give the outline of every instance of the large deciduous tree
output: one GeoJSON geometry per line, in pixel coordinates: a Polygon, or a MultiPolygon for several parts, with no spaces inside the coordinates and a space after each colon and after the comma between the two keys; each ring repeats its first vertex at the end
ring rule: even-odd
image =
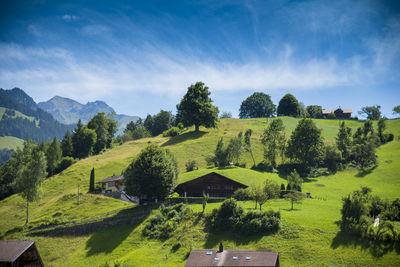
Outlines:
{"type": "Polygon", "coordinates": [[[317,128],[313,121],[310,119],[301,119],[292,134],[288,142],[288,145],[286,151],[286,155],[291,159],[305,165],[309,167],[314,167],[318,165],[322,162],[323,158],[323,143],[321,135],[321,130],[317,128]]]}
{"type": "Polygon", "coordinates": [[[124,173],[126,190],[129,195],[141,197],[147,197],[148,200],[161,200],[163,199],[173,192],[177,182],[178,172],[177,162],[172,153],[168,150],[160,148],[157,144],[151,144],[144,149],[143,149],[137,157],[133,160],[124,173]]]}
{"type": "Polygon", "coordinates": [[[379,105],[375,105],[377,106],[366,106],[361,108],[361,111],[359,111],[359,114],[363,116],[367,117],[368,120],[379,120],[380,116],[381,118],[381,112],[380,110],[381,106],[379,105]]]}
{"type": "Polygon", "coordinates": [[[278,116],[287,116],[296,117],[300,116],[300,105],[298,101],[294,96],[290,94],[286,94],[280,101],[278,106],[277,113],[278,116]]]}
{"type": "Polygon", "coordinates": [[[203,82],[198,82],[195,84],[190,86],[187,92],[180,102],[177,106],[177,117],[186,127],[190,126],[195,125],[195,130],[198,131],[200,126],[203,126],[207,128],[211,128],[216,127],[218,119],[218,115],[219,111],[217,107],[212,105],[212,101],[210,97],[209,98],[210,93],[207,86],[205,86],[203,82]]]}
{"type": "Polygon", "coordinates": [[[253,118],[272,117],[276,110],[276,106],[273,103],[269,95],[261,92],[255,92],[250,96],[242,102],[239,111],[239,118],[253,118]]]}
{"type": "Polygon", "coordinates": [[[310,118],[314,118],[317,119],[322,118],[322,107],[318,105],[309,105],[311,106],[307,106],[306,110],[310,118]]]}
{"type": "Polygon", "coordinates": [[[351,128],[345,126],[345,122],[342,122],[337,136],[336,139],[336,144],[339,151],[341,152],[342,158],[345,162],[349,162],[351,158],[352,141],[351,138],[352,134],[351,132],[351,128]]]}
{"type": "Polygon", "coordinates": [[[18,170],[16,176],[14,187],[15,192],[20,194],[22,198],[26,200],[26,224],[28,224],[29,218],[29,202],[36,200],[39,196],[39,186],[45,178],[46,178],[47,174],[46,170],[47,166],[46,158],[44,152],[39,149],[36,145],[32,143],[27,142],[24,144],[23,155],[19,162],[18,170]]]}
{"type": "Polygon", "coordinates": [[[94,145],[94,153],[96,154],[100,153],[104,149],[111,147],[114,135],[117,129],[117,122],[113,118],[106,116],[105,112],[100,112],[91,119],[88,123],[87,127],[95,131],[96,133],[96,141],[94,145]]]}
{"type": "Polygon", "coordinates": [[[400,105],[396,106],[393,108],[393,114],[400,115],[400,105]]]}
{"type": "Polygon", "coordinates": [[[77,127],[74,131],[72,138],[73,150],[74,151],[73,156],[76,158],[84,158],[90,155],[93,151],[93,147],[96,142],[97,136],[95,131],[91,129],[88,129],[86,125],[82,125],[81,121],[79,119],[77,126],[77,127]]]}
{"type": "MultiPolygon", "coordinates": [[[[278,118],[273,120],[265,130],[262,136],[262,142],[264,146],[264,158],[274,167],[276,167],[276,159],[279,154],[279,152],[283,152],[285,147],[286,140],[284,130],[285,128],[281,119],[278,118]]],[[[283,155],[283,153],[280,154],[283,155]]]]}

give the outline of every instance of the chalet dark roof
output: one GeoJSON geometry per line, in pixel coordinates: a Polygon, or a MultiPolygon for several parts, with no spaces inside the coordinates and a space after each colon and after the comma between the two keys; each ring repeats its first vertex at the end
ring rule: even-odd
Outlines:
{"type": "Polygon", "coordinates": [[[96,183],[104,183],[102,184],[106,183],[113,182],[121,180],[124,180],[124,178],[123,174],[119,175],[114,175],[110,177],[104,179],[96,183]]]}
{"type": "Polygon", "coordinates": [[[27,266],[24,264],[30,263],[29,267],[30,266],[44,266],[39,254],[33,241],[0,241],[0,263],[8,263],[16,264],[19,266],[27,266]]]}
{"type": "Polygon", "coordinates": [[[279,257],[277,252],[256,251],[250,250],[225,250],[220,253],[215,250],[210,250],[205,249],[201,250],[192,250],[184,267],[204,266],[202,267],[209,266],[259,266],[257,267],[266,266],[279,266],[279,257]]]}
{"type": "Polygon", "coordinates": [[[184,182],[178,185],[183,185],[198,181],[199,180],[203,179],[209,176],[217,176],[223,179],[226,179],[232,182],[244,187],[248,187],[248,186],[234,180],[222,175],[215,172],[212,172],[207,174],[191,180],[184,182]]]}

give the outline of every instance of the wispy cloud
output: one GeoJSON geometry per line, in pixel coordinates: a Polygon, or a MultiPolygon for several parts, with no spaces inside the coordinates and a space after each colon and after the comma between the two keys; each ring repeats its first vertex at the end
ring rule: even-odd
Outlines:
{"type": "Polygon", "coordinates": [[[79,17],[75,15],[69,14],[64,14],[64,15],[60,17],[63,20],[67,22],[75,21],[79,19],[79,17]]]}

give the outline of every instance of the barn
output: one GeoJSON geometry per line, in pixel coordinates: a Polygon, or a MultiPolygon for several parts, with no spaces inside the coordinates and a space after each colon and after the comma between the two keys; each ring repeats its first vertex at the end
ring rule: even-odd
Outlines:
{"type": "Polygon", "coordinates": [[[186,182],[182,183],[177,186],[176,190],[181,196],[192,197],[199,197],[203,196],[203,193],[207,194],[211,197],[231,197],[234,192],[235,191],[240,188],[245,188],[249,187],[245,185],[215,172],[212,172],[205,175],[186,182]]]}
{"type": "Polygon", "coordinates": [[[25,266],[40,267],[44,266],[44,265],[37,249],[34,242],[26,240],[27,241],[0,241],[0,266],[25,266]]]}

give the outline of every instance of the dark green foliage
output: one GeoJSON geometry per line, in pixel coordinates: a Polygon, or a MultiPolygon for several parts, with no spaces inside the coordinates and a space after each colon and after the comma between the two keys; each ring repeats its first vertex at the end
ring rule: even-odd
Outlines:
{"type": "Polygon", "coordinates": [[[93,167],[90,174],[90,181],[89,188],[89,192],[94,192],[95,190],[95,171],[93,167]]]}
{"type": "Polygon", "coordinates": [[[279,229],[280,219],[280,213],[272,211],[264,212],[251,212],[245,213],[243,209],[238,205],[234,199],[226,199],[222,204],[219,209],[214,209],[212,213],[208,218],[207,222],[209,227],[213,230],[221,231],[235,231],[240,232],[244,234],[266,234],[269,232],[274,231],[279,229]]]}
{"type": "Polygon", "coordinates": [[[285,187],[284,183],[282,183],[280,189],[281,191],[285,191],[286,190],[285,187]]]}
{"type": "Polygon", "coordinates": [[[156,136],[171,128],[173,124],[173,117],[171,113],[171,112],[166,111],[162,110],[160,112],[152,117],[150,116],[152,115],[148,115],[144,124],[147,129],[151,132],[153,136],[156,136]]]}
{"type": "Polygon", "coordinates": [[[55,172],[60,160],[61,160],[62,154],[61,148],[58,140],[55,136],[52,142],[51,142],[45,151],[45,153],[47,161],[47,171],[49,176],[52,176],[55,172]]]}
{"type": "Polygon", "coordinates": [[[214,128],[217,126],[219,109],[212,105],[212,101],[209,97],[210,93],[207,86],[204,86],[204,83],[198,81],[196,84],[189,87],[187,92],[180,102],[177,106],[177,118],[187,127],[195,125],[195,130],[198,131],[201,125],[207,128],[214,128]]]}
{"type": "Polygon", "coordinates": [[[232,138],[226,148],[224,146],[224,142],[222,136],[220,139],[217,144],[217,145],[213,158],[212,156],[205,160],[208,162],[213,162],[215,165],[220,167],[229,165],[230,162],[234,163],[238,163],[240,157],[244,149],[242,141],[242,132],[240,132],[237,137],[232,138]]]}
{"type": "Polygon", "coordinates": [[[78,160],[71,157],[63,157],[59,163],[55,171],[55,173],[59,173],[61,172],[70,166],[78,161],[78,160]]]}
{"type": "Polygon", "coordinates": [[[281,155],[283,161],[284,152],[285,150],[286,140],[284,130],[285,128],[281,119],[277,118],[279,119],[274,119],[264,131],[261,141],[264,146],[264,157],[267,161],[269,163],[275,168],[277,164],[276,161],[277,155],[281,155]]]}
{"type": "Polygon", "coordinates": [[[111,148],[112,143],[114,135],[117,129],[117,122],[112,118],[106,116],[104,112],[100,112],[91,119],[87,124],[87,128],[95,131],[96,135],[96,140],[93,147],[93,151],[96,155],[107,148],[111,148]]]}
{"type": "Polygon", "coordinates": [[[124,173],[126,190],[129,195],[141,197],[146,196],[148,200],[156,200],[154,199],[162,200],[172,193],[177,183],[178,171],[177,162],[172,153],[168,150],[160,148],[157,144],[151,144],[144,149],[143,149],[137,157],[133,160],[124,173]]]}
{"type": "Polygon", "coordinates": [[[311,118],[317,119],[322,118],[322,107],[318,105],[309,105],[311,106],[307,106],[306,110],[308,114],[308,117],[311,118]]]}
{"type": "Polygon", "coordinates": [[[304,165],[312,167],[317,166],[322,162],[323,158],[323,143],[321,135],[321,130],[317,128],[313,121],[310,119],[301,119],[292,134],[290,139],[286,150],[286,155],[291,159],[304,165]]]}
{"type": "Polygon", "coordinates": [[[284,116],[299,117],[300,113],[300,105],[296,98],[292,95],[290,94],[286,94],[280,101],[278,106],[277,113],[278,116],[284,116]]]}
{"type": "Polygon", "coordinates": [[[352,153],[355,162],[360,168],[364,168],[372,166],[376,164],[377,164],[377,159],[375,146],[376,145],[371,142],[367,142],[369,143],[356,144],[353,146],[352,153]]]}
{"type": "Polygon", "coordinates": [[[0,166],[4,164],[6,162],[11,158],[12,154],[15,151],[12,149],[0,149],[0,166]]]}
{"type": "Polygon", "coordinates": [[[132,133],[132,139],[135,140],[143,138],[151,137],[151,132],[144,126],[138,126],[132,133]]]}
{"type": "Polygon", "coordinates": [[[176,229],[181,221],[189,216],[190,208],[181,203],[173,206],[166,207],[162,205],[160,207],[153,216],[150,217],[143,230],[143,235],[152,238],[159,239],[163,240],[169,238],[176,229]]]}
{"type": "Polygon", "coordinates": [[[400,115],[400,105],[396,106],[393,108],[393,114],[395,114],[400,115]]]}
{"type": "Polygon", "coordinates": [[[203,207],[202,213],[206,212],[205,211],[205,209],[209,199],[209,195],[204,193],[203,192],[202,205],[202,209],[203,207]]]}
{"type": "Polygon", "coordinates": [[[189,160],[185,165],[187,173],[188,172],[193,171],[193,170],[197,170],[198,168],[198,163],[194,160],[189,160]]]}
{"type": "Polygon", "coordinates": [[[62,156],[65,157],[72,157],[73,155],[73,148],[72,137],[69,131],[67,131],[61,143],[62,156]]]}
{"type": "Polygon", "coordinates": [[[96,142],[97,136],[95,131],[91,129],[88,129],[84,124],[83,126],[81,122],[79,119],[77,126],[77,127],[74,131],[72,138],[73,150],[74,150],[73,157],[76,158],[84,158],[92,154],[93,150],[93,147],[96,142]]]}
{"type": "MultiPolygon", "coordinates": [[[[301,191],[301,189],[303,181],[302,179],[296,170],[294,170],[288,177],[287,179],[288,183],[288,188],[292,188],[290,189],[293,190],[301,191]]],[[[289,189],[288,189],[286,190],[291,190],[289,189]]]]}
{"type": "Polygon", "coordinates": [[[379,105],[375,105],[377,106],[370,106],[362,107],[361,111],[358,112],[359,114],[364,116],[367,117],[367,120],[379,120],[380,116],[381,118],[381,114],[380,110],[381,106],[379,105]]]}
{"type": "Polygon", "coordinates": [[[327,145],[329,146],[325,146],[325,153],[324,160],[324,164],[328,169],[330,171],[333,173],[335,173],[340,169],[340,165],[342,160],[341,153],[337,151],[335,146],[327,145]]]}
{"type": "Polygon", "coordinates": [[[162,135],[164,136],[162,137],[172,137],[177,136],[181,133],[181,129],[177,127],[173,127],[169,128],[170,129],[164,131],[162,135]]]}
{"type": "Polygon", "coordinates": [[[141,118],[139,118],[136,122],[132,121],[128,123],[125,130],[124,131],[124,132],[128,131],[132,132],[131,133],[135,131],[135,129],[141,126],[143,126],[143,122],[141,118]]]}
{"type": "Polygon", "coordinates": [[[244,136],[244,148],[246,152],[249,152],[252,158],[253,162],[253,167],[257,166],[256,165],[255,160],[252,149],[251,144],[251,139],[252,131],[251,129],[247,129],[244,136]]]}
{"type": "Polygon", "coordinates": [[[232,197],[236,200],[238,201],[242,201],[251,200],[252,198],[251,192],[250,192],[249,188],[238,188],[234,193],[232,197]]]}
{"type": "Polygon", "coordinates": [[[242,103],[239,110],[239,118],[255,118],[272,117],[276,110],[276,106],[273,103],[269,95],[261,92],[254,93],[245,100],[242,103]]]}
{"type": "Polygon", "coordinates": [[[15,180],[17,173],[18,167],[22,152],[22,150],[18,149],[12,155],[12,156],[4,165],[0,167],[0,200],[1,200],[13,194],[14,192],[13,184],[15,180]]]}
{"type": "Polygon", "coordinates": [[[346,127],[344,122],[342,122],[339,130],[338,135],[336,138],[336,144],[339,151],[341,152],[342,158],[345,162],[349,162],[351,158],[351,148],[352,144],[351,135],[351,128],[347,127],[346,127]]]}

